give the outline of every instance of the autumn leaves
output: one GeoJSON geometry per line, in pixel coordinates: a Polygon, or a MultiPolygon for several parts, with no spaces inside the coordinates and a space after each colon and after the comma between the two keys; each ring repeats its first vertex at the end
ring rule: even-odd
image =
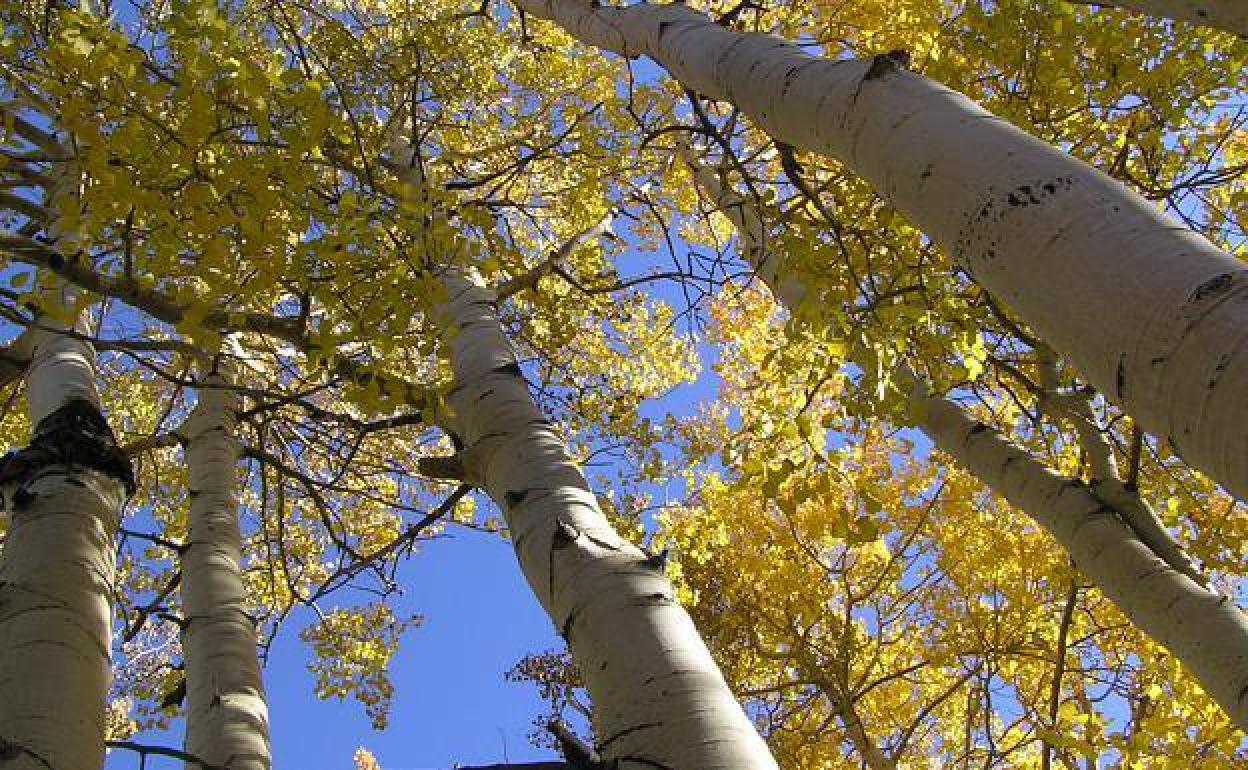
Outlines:
{"type": "MultiPolygon", "coordinates": [[[[519,1],[525,15],[454,4],[224,5],[196,0],[174,15],[148,8],[133,19],[16,8],[6,18],[5,249],[19,269],[1,299],[9,321],[39,329],[52,274],[92,293],[71,309],[101,322],[60,339],[84,372],[95,366],[85,341],[121,359],[98,374],[124,442],[149,470],[138,492],[155,529],[119,577],[128,625],[158,636],[153,670],[126,670],[115,690],[160,721],[184,668],[191,752],[214,764],[267,763],[264,704],[252,652],[302,606],[321,613],[305,631],[321,696],[356,696],[380,725],[393,692],[384,672],[407,622],[389,610],[396,563],[443,517],[511,536],[527,579],[570,647],[593,702],[596,749],[623,767],[770,767],[755,726],[793,766],[1033,763],[1136,750],[1152,736],[1174,742],[1213,698],[1242,726],[1246,633],[1233,593],[1243,535],[1235,502],[1175,457],[1204,469],[1234,495],[1245,488],[1243,269],[1232,250],[1245,215],[1243,122],[1223,105],[1238,93],[1242,44],[1198,30],[1172,33],[1137,17],[1057,4],[821,3],[700,10],[686,4],[609,6],[571,0],[519,1]],[[697,374],[701,342],[719,349],[720,403],[686,419],[644,417],[643,403],[697,374]],[[651,489],[672,482],[689,496],[660,515],[676,558],[659,560],[630,542],[651,489]],[[1209,696],[1167,670],[1123,618],[1169,648],[1204,684],[1209,696]],[[1113,733],[1093,675],[1134,708],[1131,733],[1113,733]],[[542,17],[594,49],[654,58],[677,84],[577,46],[542,17]],[[620,460],[609,498],[577,465],[600,451],[620,460]],[[363,581],[376,600],[321,609],[337,590],[363,581]],[[468,485],[492,495],[502,520],[471,511],[468,485]],[[782,322],[752,284],[756,277],[788,311],[782,322]],[[1158,200],[1209,237],[1166,219],[1158,200]],[[228,363],[228,380],[211,379],[213,357],[228,363]]],[[[98,542],[77,563],[106,562],[116,530],[116,489],[94,489],[98,542]]],[[[97,660],[107,651],[107,619],[93,593],[97,660]]],[[[15,746],[22,728],[0,707],[0,738],[15,746]]],[[[32,349],[20,340],[5,362],[25,368],[32,349]]],[[[1205,739],[1225,759],[1237,749],[1221,733],[1205,739]]],[[[29,395],[59,399],[69,376],[29,395]]],[[[98,675],[80,700],[103,699],[98,675]]]]}

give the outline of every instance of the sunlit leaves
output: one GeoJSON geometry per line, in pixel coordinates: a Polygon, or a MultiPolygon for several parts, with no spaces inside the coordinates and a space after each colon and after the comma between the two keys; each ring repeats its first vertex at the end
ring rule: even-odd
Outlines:
{"type": "MultiPolygon", "coordinates": [[[[240,477],[245,579],[265,646],[291,616],[318,617],[304,632],[322,697],[355,697],[383,725],[392,691],[385,673],[406,627],[383,602],[329,610],[331,593],[360,581],[382,595],[397,588],[396,562],[416,546],[408,528],[446,493],[411,470],[436,439],[419,428],[445,409],[445,342],[428,321],[440,301],[438,268],[473,270],[490,286],[524,285],[498,303],[529,381],[582,462],[592,463],[607,514],[634,540],[654,535],[653,506],[664,504],[653,546],[675,545],[668,570],[787,767],[853,767],[866,749],[849,728],[848,702],[879,746],[918,766],[1036,766],[1045,741],[1063,764],[1089,759],[1140,763],[1195,753],[1211,767],[1232,760],[1240,740],[1171,661],[1134,634],[1032,526],[898,428],[917,417],[893,377],[902,362],[1063,474],[1087,477],[1087,458],[1068,422],[1046,411],[1045,398],[1086,394],[1119,463],[1224,591],[1236,596],[1248,521],[1238,506],[1171,456],[1165,441],[1134,441],[1130,422],[1058,360],[1050,384],[1033,336],[867,185],[833,162],[784,150],[726,105],[709,103],[658,77],[649,65],[584,52],[554,27],[476,0],[248,3],[178,0],[108,17],[63,4],[9,3],[4,10],[3,175],[23,197],[4,222],[63,248],[62,258],[124,282],[96,332],[122,349],[102,377],[108,411],[125,445],[172,434],[193,400],[195,367],[226,343],[243,391],[240,477]],[[778,311],[740,250],[741,237],[673,159],[678,136],[764,219],[762,244],[806,294],[787,314],[778,311]],[[694,382],[715,384],[717,401],[675,418],[646,403],[694,382]],[[1061,608],[1076,597],[1055,707],[1050,709],[1061,608]],[[158,292],[177,311],[159,324],[131,306],[138,290],[158,292]],[[615,234],[559,249],[612,211],[615,234]],[[21,136],[19,114],[65,144],[51,149],[21,136]],[[279,334],[247,328],[248,313],[279,316],[279,334]],[[394,137],[417,148],[400,182],[394,137]],[[64,177],[45,197],[40,177],[64,177]]],[[[783,34],[834,58],[908,50],[912,67],[972,96],[1030,132],[1096,165],[1239,252],[1248,209],[1242,80],[1248,47],[1222,34],[1068,2],[889,0],[755,4],[701,3],[735,27],[783,34]]],[[[128,540],[120,578],[121,620],[133,626],[174,577],[189,495],[177,438],[134,450],[142,470],[136,529],[164,541],[128,540]]],[[[177,684],[176,599],[152,605],[145,629],[123,644],[115,722],[156,723],[177,711],[160,703],[177,684]]],[[[5,305],[24,320],[50,280],[12,262],[5,305]]],[[[568,706],[576,683],[551,655],[522,672],[568,706]]],[[[468,496],[454,508],[453,525],[499,530],[500,522],[468,496]]],[[[0,431],[15,446],[29,427],[10,409],[0,431]]]]}
{"type": "Polygon", "coordinates": [[[376,604],[362,607],[334,610],[328,613],[318,622],[299,633],[302,639],[312,645],[314,658],[309,667],[316,677],[316,693],[321,698],[344,698],[349,695],[361,702],[376,728],[384,728],[387,722],[393,687],[386,673],[387,666],[397,647],[399,638],[406,629],[419,623],[419,618],[398,619],[386,605],[376,604]]]}

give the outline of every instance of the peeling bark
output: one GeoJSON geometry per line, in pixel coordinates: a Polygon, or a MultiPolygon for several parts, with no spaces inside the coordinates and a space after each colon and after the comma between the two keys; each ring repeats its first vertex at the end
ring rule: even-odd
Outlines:
{"type": "MultiPolygon", "coordinates": [[[[234,770],[268,770],[271,766],[267,709],[257,657],[255,623],[246,611],[247,599],[241,572],[242,546],[235,495],[236,475],[240,450],[235,433],[236,400],[225,377],[216,373],[207,376],[198,392],[197,405],[179,432],[185,435],[190,494],[189,537],[182,558],[182,598],[186,618],[181,637],[186,668],[186,752],[209,763],[234,770]]],[[[195,770],[196,764],[188,763],[188,770],[195,770]]]]}
{"type": "Polygon", "coordinates": [[[455,384],[438,421],[462,441],[466,477],[475,478],[503,511],[523,574],[568,645],[593,701],[596,747],[605,765],[632,770],[744,769],[776,767],[760,737],[727,686],[686,612],[680,605],[662,571],[647,554],[618,535],[605,518],[585,477],[572,461],[558,433],[533,401],[496,313],[494,293],[473,282],[451,273],[443,274],[449,300],[437,314],[449,337],[455,384]]]}
{"type": "Polygon", "coordinates": [[[95,386],[95,355],[90,345],[46,327],[30,334],[32,360],[26,372],[29,416],[36,428],[29,448],[7,455],[0,467],[0,485],[9,522],[0,563],[0,668],[0,766],[6,770],[99,770],[105,753],[105,701],[111,677],[110,654],[115,541],[121,507],[134,486],[130,468],[101,412],[95,386]]]}
{"type": "Polygon", "coordinates": [[[731,31],[683,4],[607,7],[585,0],[517,0],[518,7],[534,16],[551,20],[584,43],[629,57],[650,56],[688,89],[735,105],[778,141],[835,158],[870,182],[875,190],[963,265],[983,287],[1011,307],[1044,339],[1073,362],[1091,384],[1117,401],[1148,430],[1169,440],[1184,459],[1241,498],[1248,493],[1248,312],[1248,267],[1204,238],[1161,214],[1156,206],[1113,179],[998,118],[965,97],[882,56],[867,60],[834,61],[812,56],[776,36],[731,31]]]}

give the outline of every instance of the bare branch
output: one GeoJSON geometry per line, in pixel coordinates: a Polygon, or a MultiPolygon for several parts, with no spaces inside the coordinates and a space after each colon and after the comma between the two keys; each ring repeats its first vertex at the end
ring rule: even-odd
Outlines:
{"type": "Polygon", "coordinates": [[[584,243],[610,232],[615,213],[613,208],[597,223],[574,235],[549,256],[548,258],[528,272],[512,278],[501,285],[496,292],[497,301],[501,302],[522,291],[536,288],[541,279],[562,268],[564,262],[584,243]]]}

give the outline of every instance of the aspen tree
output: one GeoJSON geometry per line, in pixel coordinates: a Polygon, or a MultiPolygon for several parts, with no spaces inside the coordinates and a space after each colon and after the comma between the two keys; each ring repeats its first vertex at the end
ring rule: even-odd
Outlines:
{"type": "MultiPolygon", "coordinates": [[[[664,557],[648,554],[619,535],[606,518],[587,479],[569,455],[557,429],[534,402],[497,313],[497,294],[453,267],[438,272],[447,300],[434,311],[434,320],[448,341],[454,384],[435,419],[461,448],[453,458],[432,458],[421,469],[468,483],[485,491],[503,512],[521,569],[535,595],[568,645],[593,702],[596,747],[602,761],[618,768],[718,768],[738,770],[776,767],[765,745],[731,691],[664,574],[664,557]]],[[[392,169],[415,190],[423,183],[411,149],[397,145],[392,169]]]]}
{"type": "Polygon", "coordinates": [[[240,450],[236,435],[236,399],[223,364],[218,361],[217,370],[205,375],[198,390],[196,406],[180,430],[184,440],[190,492],[189,533],[182,559],[183,653],[186,670],[186,751],[208,763],[236,770],[266,770],[271,767],[267,710],[256,651],[255,623],[246,611],[248,600],[241,573],[242,546],[235,489],[240,450]]]}
{"type": "Polygon", "coordinates": [[[908,217],[1060,353],[1069,358],[1093,386],[1123,406],[1146,429],[1166,439],[1184,459],[1241,498],[1248,497],[1248,373],[1248,272],[1240,261],[1160,213],[1154,205],[1115,180],[996,117],[962,95],[907,69],[902,51],[863,60],[835,61],[807,54],[797,46],[772,35],[734,32],[684,4],[608,6],[577,0],[517,0],[523,11],[554,22],[582,43],[631,58],[648,55],[691,91],[735,105],[776,140],[836,159],[866,179],[883,198],[908,217]]]}
{"type": "MultiPolygon", "coordinates": [[[[95,770],[103,763],[107,720],[105,708],[111,678],[112,609],[115,592],[115,544],[125,500],[136,490],[132,468],[103,414],[96,384],[96,352],[82,336],[87,329],[78,291],[57,279],[41,293],[44,312],[15,340],[11,360],[27,362],[24,375],[31,440],[26,448],[7,454],[0,463],[0,499],[9,520],[0,559],[0,659],[0,766],[17,770],[52,767],[62,770],[95,770]]],[[[49,204],[58,205],[80,193],[78,166],[71,161],[39,182],[49,204]]],[[[48,238],[73,251],[79,234],[63,231],[55,208],[39,208],[48,238]]],[[[57,156],[72,157],[72,148],[55,135],[33,129],[23,137],[57,156]]]]}
{"type": "Polygon", "coordinates": [[[593,702],[597,747],[605,761],[618,761],[621,768],[775,768],[761,739],[728,688],[689,617],[674,596],[660,557],[647,554],[617,534],[604,516],[585,476],[570,458],[557,431],[532,400],[514,354],[498,320],[492,291],[453,273],[442,274],[449,298],[439,315],[448,330],[453,329],[450,346],[455,383],[439,421],[465,446],[458,455],[464,480],[485,490],[503,510],[522,570],[536,596],[567,641],[593,702]]]}
{"type": "Polygon", "coordinates": [[[1113,602],[1133,624],[1169,650],[1189,670],[1237,726],[1248,730],[1248,616],[1228,597],[1214,593],[1167,564],[1134,533],[1123,513],[1096,496],[1082,481],[1057,475],[990,427],[970,417],[954,401],[927,394],[916,381],[909,398],[920,417],[920,427],[935,445],[1020,511],[1028,515],[1058,541],[1102,593],[1113,602]]]}
{"type": "MultiPolygon", "coordinates": [[[[115,540],[122,505],[134,486],[129,464],[102,414],[95,382],[95,353],[91,346],[74,335],[74,326],[44,317],[30,339],[32,358],[25,376],[29,418],[34,432],[29,446],[6,457],[0,469],[0,488],[9,524],[0,558],[0,667],[0,766],[14,769],[98,770],[104,758],[105,701],[111,676],[109,658],[111,634],[115,540]]],[[[72,312],[63,306],[52,313],[72,312]]]]}
{"type": "MultiPolygon", "coordinates": [[[[987,425],[972,418],[955,402],[929,393],[929,386],[904,364],[893,375],[905,394],[914,425],[955,461],[1049,532],[1109,599],[1115,603],[1131,622],[1171,651],[1190,670],[1236,724],[1248,729],[1248,617],[1227,598],[1204,588],[1189,562],[1170,557],[1178,548],[1159,523],[1146,531],[1140,524],[1139,499],[1125,500],[1121,488],[1116,495],[1098,495],[1096,488],[1054,473],[987,425]]],[[[738,233],[740,251],[780,303],[793,312],[800,306],[807,289],[785,270],[783,255],[767,247],[763,219],[747,200],[725,187],[714,172],[700,164],[685,145],[679,151],[703,194],[730,219],[738,233]]]]}

